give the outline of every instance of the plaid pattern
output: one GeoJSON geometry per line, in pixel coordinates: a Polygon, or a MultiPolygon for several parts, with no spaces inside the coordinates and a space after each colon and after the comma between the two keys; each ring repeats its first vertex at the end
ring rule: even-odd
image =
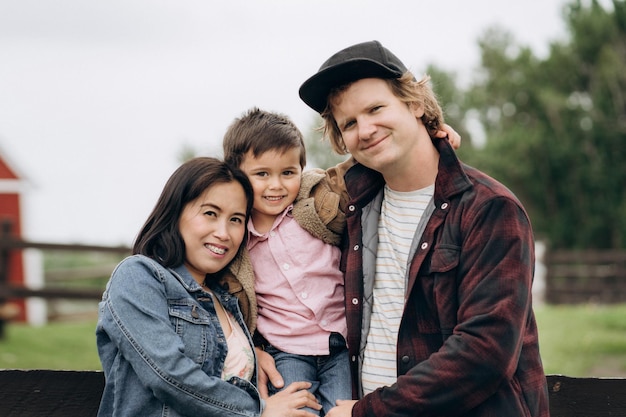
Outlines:
{"type": "MultiPolygon", "coordinates": [[[[366,396],[353,407],[353,417],[370,416],[522,416],[549,417],[547,386],[539,354],[537,329],[531,304],[531,291],[534,269],[534,243],[530,222],[521,204],[507,188],[488,176],[459,162],[446,140],[433,139],[440,153],[439,171],[435,185],[435,210],[428,222],[410,267],[407,300],[398,338],[398,382],[392,386],[381,388],[366,396]]],[[[362,240],[362,222],[378,220],[362,218],[363,209],[380,191],[384,183],[381,175],[358,164],[346,172],[345,181],[351,198],[346,212],[347,236],[344,240],[342,268],[345,272],[346,309],[348,329],[348,340],[353,368],[353,382],[358,383],[358,361],[360,356],[363,294],[363,257],[370,253],[362,240]]]]}

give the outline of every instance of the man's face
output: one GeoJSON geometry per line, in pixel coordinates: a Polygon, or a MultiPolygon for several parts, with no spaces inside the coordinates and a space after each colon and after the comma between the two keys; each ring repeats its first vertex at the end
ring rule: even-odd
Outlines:
{"type": "Polygon", "coordinates": [[[392,175],[400,170],[415,168],[410,166],[411,159],[418,142],[418,137],[426,132],[420,118],[423,114],[423,110],[402,102],[393,92],[385,80],[376,78],[357,80],[336,96],[332,102],[332,113],[340,131],[347,149],[358,162],[385,175],[392,175]]]}

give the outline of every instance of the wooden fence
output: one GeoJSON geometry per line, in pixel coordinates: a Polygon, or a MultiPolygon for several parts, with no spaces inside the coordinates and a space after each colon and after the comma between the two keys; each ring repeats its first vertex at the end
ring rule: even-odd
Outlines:
{"type": "Polygon", "coordinates": [[[545,302],[552,304],[569,304],[588,303],[609,304],[626,302],[626,251],[613,250],[601,251],[585,250],[587,251],[547,251],[544,258],[546,269],[546,285],[545,302]]]}
{"type": "MultiPolygon", "coordinates": [[[[104,384],[104,374],[98,371],[14,370],[0,370],[0,417],[87,417],[96,416],[104,384]]],[[[558,375],[547,375],[551,417],[593,417],[626,416],[626,379],[616,378],[575,378],[558,375]]]]}
{"type": "MultiPolygon", "coordinates": [[[[48,272],[45,276],[46,286],[35,289],[9,282],[9,255],[11,251],[31,248],[45,250],[76,252],[92,252],[111,253],[123,255],[130,254],[130,248],[122,246],[107,246],[46,243],[22,240],[13,236],[7,223],[3,223],[0,227],[0,309],[8,301],[14,299],[23,299],[31,297],[41,298],[49,301],[62,299],[73,300],[97,300],[101,299],[103,288],[95,288],[86,286],[74,285],[70,287],[48,286],[61,278],[65,281],[72,280],[77,281],[96,276],[109,276],[114,266],[98,266],[91,268],[73,268],[69,270],[48,272]]],[[[9,318],[0,314],[0,340],[4,335],[5,326],[9,318]]]]}

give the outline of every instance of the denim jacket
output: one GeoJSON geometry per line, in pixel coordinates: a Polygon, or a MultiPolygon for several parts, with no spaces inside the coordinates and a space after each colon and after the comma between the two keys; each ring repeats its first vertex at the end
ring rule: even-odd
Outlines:
{"type": "MultiPolygon", "coordinates": [[[[227,352],[227,344],[210,295],[203,291],[184,266],[168,269],[151,259],[141,255],[135,255],[125,259],[115,269],[99,304],[99,318],[96,331],[98,352],[102,363],[106,381],[98,416],[220,416],[224,417],[243,416],[257,417],[262,413],[263,403],[253,382],[235,378],[225,381],[220,378],[227,352]]],[[[236,298],[221,288],[212,288],[226,309],[232,313],[247,333],[236,298]]]]}

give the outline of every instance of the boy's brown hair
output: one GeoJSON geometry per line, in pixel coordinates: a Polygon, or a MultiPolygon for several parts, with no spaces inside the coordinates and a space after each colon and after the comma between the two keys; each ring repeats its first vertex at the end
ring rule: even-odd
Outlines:
{"type": "Polygon", "coordinates": [[[303,136],[301,132],[288,116],[278,113],[265,111],[254,107],[232,122],[224,136],[223,143],[224,160],[230,164],[239,167],[247,153],[251,151],[254,158],[268,151],[276,151],[283,152],[295,148],[300,148],[300,164],[302,169],[306,164],[306,154],[303,136]]]}

